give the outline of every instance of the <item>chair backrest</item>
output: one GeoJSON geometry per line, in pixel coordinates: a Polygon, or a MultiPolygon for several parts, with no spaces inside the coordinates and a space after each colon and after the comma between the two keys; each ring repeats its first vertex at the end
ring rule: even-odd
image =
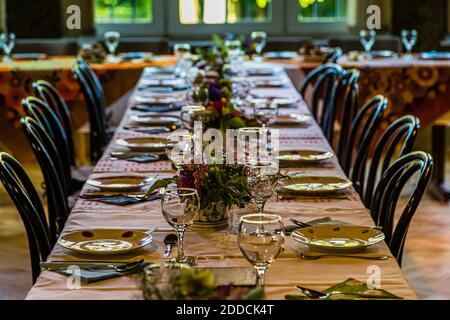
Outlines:
{"type": "Polygon", "coordinates": [[[339,65],[331,63],[326,63],[328,64],[323,64],[311,71],[306,77],[304,81],[300,90],[301,95],[312,111],[315,117],[318,112],[318,101],[321,97],[318,93],[322,94],[322,98],[328,94],[329,96],[331,93],[331,87],[334,83],[334,80],[330,78],[336,78],[344,71],[339,65]],[[306,98],[307,91],[309,87],[313,87],[313,100],[311,101],[307,101],[306,98]],[[316,92],[316,88],[322,90],[322,92],[316,92]],[[315,99],[317,101],[312,101],[315,99]]]}
{"type": "Polygon", "coordinates": [[[35,282],[40,273],[40,262],[45,261],[51,250],[52,246],[56,240],[51,236],[46,218],[44,209],[38,194],[31,181],[22,167],[13,157],[6,153],[0,151],[0,180],[14,203],[21,217],[23,223],[26,230],[30,254],[33,283],[35,282]]]}
{"type": "Polygon", "coordinates": [[[331,52],[327,54],[323,62],[323,64],[330,63],[334,63],[336,64],[343,54],[343,52],[341,48],[336,48],[331,51],[331,52]]]}
{"type": "Polygon", "coordinates": [[[376,189],[373,203],[371,207],[372,217],[378,226],[382,226],[386,241],[392,253],[396,258],[400,265],[402,261],[402,254],[409,226],[412,219],[431,178],[433,162],[431,156],[424,152],[419,151],[410,153],[396,160],[385,172],[376,189]],[[399,198],[405,186],[413,176],[418,173],[417,178],[414,188],[404,209],[400,216],[394,229],[394,218],[399,198]]]}
{"type": "Polygon", "coordinates": [[[92,91],[97,102],[98,108],[102,118],[105,123],[106,128],[106,110],[107,106],[104,91],[101,83],[94,71],[90,68],[88,63],[82,58],[79,55],[76,59],[76,64],[80,69],[81,73],[84,75],[86,82],[90,87],[92,91]]]}
{"type": "Polygon", "coordinates": [[[372,157],[366,184],[365,189],[360,191],[363,195],[362,199],[367,208],[371,207],[373,200],[373,193],[378,177],[381,177],[388,168],[392,162],[398,158],[411,152],[414,145],[417,134],[420,127],[420,120],[416,117],[408,115],[398,119],[389,125],[377,142],[372,157]],[[396,151],[398,156],[395,158],[396,151]]]}
{"type": "Polygon", "coordinates": [[[89,83],[81,69],[78,65],[73,67],[73,71],[78,82],[81,88],[81,90],[84,96],[88,112],[90,128],[90,158],[92,162],[98,161],[102,154],[104,148],[108,142],[108,139],[106,129],[106,124],[104,114],[101,106],[99,106],[92,87],[89,83]]]}
{"type": "Polygon", "coordinates": [[[56,113],[43,101],[34,97],[28,97],[22,100],[22,105],[27,116],[35,120],[45,131],[52,140],[57,151],[54,156],[53,162],[57,162],[60,159],[62,169],[61,180],[64,184],[67,196],[73,192],[71,182],[71,152],[65,131],[56,113]]]}
{"type": "Polygon", "coordinates": [[[46,81],[42,80],[36,80],[32,85],[35,95],[47,104],[58,116],[64,128],[64,129],[68,144],[70,156],[70,161],[72,166],[75,166],[75,152],[72,121],[70,111],[67,105],[62,97],[55,87],[50,83],[46,81]]]}
{"type": "Polygon", "coordinates": [[[388,101],[384,96],[378,95],[366,102],[353,121],[348,142],[346,148],[341,150],[337,157],[341,160],[341,165],[345,173],[352,179],[355,188],[361,195],[361,189],[364,190],[364,183],[366,176],[367,161],[371,147],[375,136],[383,118],[383,114],[387,107],[388,101]]]}
{"type": "Polygon", "coordinates": [[[359,71],[353,68],[352,70],[344,71],[337,79],[335,84],[332,88],[332,92],[330,100],[325,105],[321,123],[321,126],[327,139],[334,147],[337,152],[341,154],[343,148],[345,148],[350,134],[350,130],[352,122],[356,115],[358,109],[359,93],[358,83],[360,75],[359,71]],[[334,136],[336,131],[341,132],[335,146],[334,136]]]}
{"type": "Polygon", "coordinates": [[[30,143],[34,153],[42,171],[45,183],[47,199],[49,220],[49,227],[51,236],[56,240],[63,227],[69,213],[67,198],[68,194],[65,186],[63,168],[61,160],[58,156],[58,152],[50,137],[41,126],[33,119],[29,117],[23,117],[20,122],[30,143]]]}

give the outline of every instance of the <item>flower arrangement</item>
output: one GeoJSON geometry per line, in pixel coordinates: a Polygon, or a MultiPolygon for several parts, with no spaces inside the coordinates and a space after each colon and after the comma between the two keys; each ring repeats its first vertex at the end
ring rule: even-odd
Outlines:
{"type": "Polygon", "coordinates": [[[185,267],[179,269],[154,269],[148,272],[144,280],[144,298],[149,299],[190,300],[194,299],[211,300],[260,300],[264,298],[264,291],[262,287],[240,286],[236,286],[232,283],[224,285],[217,285],[215,274],[212,270],[204,269],[197,269],[185,267]],[[171,279],[167,283],[167,287],[159,283],[165,272],[167,278],[171,279]]]}

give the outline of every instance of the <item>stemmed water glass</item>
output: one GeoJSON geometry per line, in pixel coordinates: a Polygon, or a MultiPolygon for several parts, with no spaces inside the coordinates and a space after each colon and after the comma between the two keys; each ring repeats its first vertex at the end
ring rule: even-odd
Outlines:
{"type": "Polygon", "coordinates": [[[107,31],[109,32],[105,32],[104,36],[105,44],[109,52],[108,59],[110,61],[115,61],[116,49],[118,48],[120,41],[120,33],[115,31],[107,31]]]}
{"type": "Polygon", "coordinates": [[[263,288],[265,281],[265,277],[266,271],[269,267],[283,250],[284,246],[284,229],[281,217],[277,215],[259,214],[245,215],[240,219],[238,238],[239,247],[242,253],[245,257],[255,268],[257,275],[257,285],[263,288]]]}
{"type": "Polygon", "coordinates": [[[273,103],[267,99],[257,99],[253,101],[254,116],[257,122],[261,125],[264,130],[268,130],[269,126],[270,125],[275,123],[278,117],[279,109],[279,104],[273,103]]]}
{"type": "Polygon", "coordinates": [[[259,213],[262,214],[264,211],[265,204],[269,198],[273,195],[277,186],[279,178],[279,167],[276,161],[267,157],[267,159],[251,159],[250,162],[245,165],[247,180],[248,190],[256,205],[259,213]]]}
{"type": "Polygon", "coordinates": [[[15,45],[15,34],[13,33],[2,33],[0,36],[0,44],[4,54],[3,61],[3,62],[8,63],[12,60],[10,56],[13,49],[15,45]]]}
{"type": "Polygon", "coordinates": [[[376,39],[376,32],[373,30],[361,30],[360,33],[360,40],[361,44],[363,47],[368,58],[369,56],[370,58],[370,53],[375,43],[376,39]]]}
{"type": "Polygon", "coordinates": [[[180,115],[181,121],[185,129],[189,130],[190,131],[194,130],[195,121],[203,121],[205,112],[205,107],[203,106],[197,106],[193,105],[191,106],[183,106],[181,110],[180,115]]]}
{"type": "Polygon", "coordinates": [[[244,78],[237,78],[233,79],[232,87],[233,95],[232,102],[236,104],[237,108],[241,110],[242,111],[244,111],[245,107],[245,100],[248,96],[249,93],[251,89],[251,83],[247,80],[244,78]]]}
{"type": "Polygon", "coordinates": [[[407,52],[405,56],[406,59],[410,59],[413,57],[412,52],[414,46],[417,42],[418,34],[417,30],[413,29],[414,30],[402,30],[401,33],[402,38],[402,42],[407,52]]]}
{"type": "Polygon", "coordinates": [[[194,136],[188,132],[180,130],[181,131],[176,131],[168,136],[166,139],[166,146],[165,150],[167,158],[172,162],[175,169],[179,170],[183,164],[191,164],[194,158],[194,146],[195,148],[194,136]]]}
{"type": "Polygon", "coordinates": [[[183,244],[184,238],[184,234],[188,227],[192,225],[198,213],[200,205],[200,199],[196,190],[188,188],[171,188],[169,189],[162,190],[161,200],[162,212],[165,219],[176,231],[178,236],[179,242],[178,251],[176,257],[169,262],[174,263],[190,263],[194,260],[185,256],[183,244]]]}
{"type": "Polygon", "coordinates": [[[266,46],[267,38],[267,32],[255,31],[251,33],[251,39],[255,49],[256,54],[255,61],[261,62],[262,60],[262,52],[265,46],[266,46]]]}
{"type": "Polygon", "coordinates": [[[177,61],[175,68],[175,74],[189,82],[189,71],[192,66],[192,61],[189,60],[188,57],[190,53],[191,49],[191,45],[188,43],[176,43],[173,47],[173,51],[177,61]]]}

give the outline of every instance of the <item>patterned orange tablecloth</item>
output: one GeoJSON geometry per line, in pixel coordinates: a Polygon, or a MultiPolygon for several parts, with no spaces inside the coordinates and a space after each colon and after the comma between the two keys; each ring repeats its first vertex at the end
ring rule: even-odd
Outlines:
{"type": "MultiPolygon", "coordinates": [[[[87,113],[81,92],[77,82],[72,75],[71,69],[75,61],[75,56],[61,56],[53,57],[43,60],[31,60],[15,61],[9,64],[0,63],[0,147],[10,151],[22,161],[29,160],[30,151],[22,131],[19,127],[19,118],[24,115],[21,105],[22,99],[33,94],[32,83],[38,79],[46,80],[54,84],[70,107],[75,127],[79,127],[87,121],[87,113]]],[[[90,64],[102,82],[108,105],[112,103],[118,99],[135,86],[144,68],[150,66],[160,66],[173,64],[175,59],[171,56],[160,56],[151,61],[144,61],[96,64],[90,64]]]]}
{"type": "Polygon", "coordinates": [[[410,60],[399,58],[370,60],[366,61],[351,61],[346,56],[339,60],[339,64],[346,68],[355,68],[361,71],[360,86],[360,99],[362,104],[375,95],[380,94],[386,96],[389,100],[389,105],[386,120],[392,120],[406,114],[412,114],[419,117],[423,126],[427,126],[432,124],[438,119],[450,110],[450,61],[427,61],[418,59],[410,60]]]}

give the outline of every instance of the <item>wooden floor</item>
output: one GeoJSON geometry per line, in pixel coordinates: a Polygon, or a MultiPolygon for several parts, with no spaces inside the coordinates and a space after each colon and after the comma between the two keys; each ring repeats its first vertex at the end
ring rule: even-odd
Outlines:
{"type": "MultiPolygon", "coordinates": [[[[420,299],[450,299],[450,204],[443,203],[432,200],[429,196],[426,196],[416,214],[409,231],[403,265],[403,270],[408,280],[420,299]]],[[[31,277],[27,244],[24,229],[18,214],[10,202],[4,190],[0,186],[0,299],[23,299],[31,286],[31,277]]],[[[37,167],[30,167],[26,169],[32,176],[32,180],[37,183],[42,180],[37,167]]],[[[450,161],[447,166],[449,169],[448,178],[450,182],[450,161]]]]}

